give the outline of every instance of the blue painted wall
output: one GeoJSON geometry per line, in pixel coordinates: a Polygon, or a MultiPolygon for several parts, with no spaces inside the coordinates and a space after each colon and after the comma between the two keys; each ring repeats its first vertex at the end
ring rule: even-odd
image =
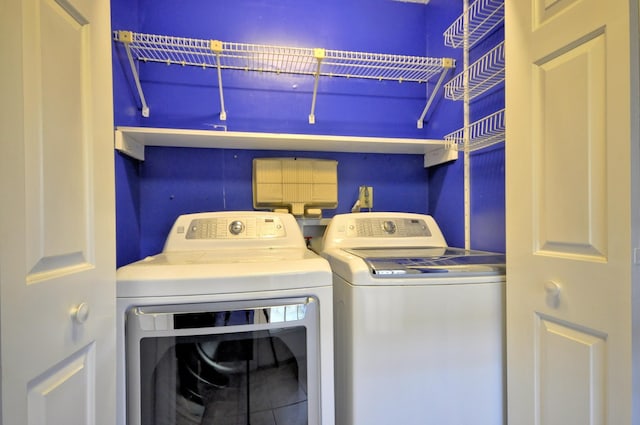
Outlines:
{"type": "MultiPolygon", "coordinates": [[[[142,222],[140,248],[145,255],[160,251],[171,225],[178,215],[192,212],[226,210],[253,210],[251,189],[252,159],[258,157],[281,157],[284,152],[222,149],[153,148],[147,150],[147,158],[140,172],[140,215],[145,218],[142,222]]],[[[389,210],[424,212],[427,201],[426,171],[422,166],[422,157],[418,155],[394,155],[391,162],[388,155],[370,154],[366,155],[324,152],[286,152],[287,157],[333,159],[338,161],[338,174],[340,185],[338,196],[339,207],[335,210],[326,210],[324,216],[331,216],[335,213],[347,213],[358,197],[358,185],[369,185],[374,187],[374,200],[376,205],[387,205],[389,210]],[[411,193],[410,197],[402,199],[405,193],[411,193]]]]}
{"type": "MultiPolygon", "coordinates": [[[[313,84],[312,77],[236,71],[223,72],[223,83],[228,120],[219,121],[220,105],[215,71],[154,64],[138,64],[142,84],[151,112],[150,118],[141,118],[138,99],[124,51],[114,42],[114,89],[115,125],[207,129],[223,124],[229,131],[260,131],[282,133],[350,135],[386,137],[437,138],[462,126],[462,104],[438,97],[423,129],[417,129],[415,123],[425,104],[425,95],[433,89],[432,85],[322,78],[319,86],[315,125],[308,124],[313,84]]],[[[251,209],[251,159],[271,156],[327,158],[338,160],[339,206],[335,211],[326,211],[325,216],[349,211],[356,198],[358,185],[374,186],[374,209],[434,213],[451,245],[461,245],[457,240],[462,228],[458,216],[462,215],[461,160],[426,171],[421,155],[387,155],[316,152],[251,151],[228,149],[148,148],[145,161],[140,163],[116,152],[118,265],[122,265],[159,251],[171,224],[177,215],[197,211],[251,209]]],[[[248,43],[268,44],[441,57],[460,58],[460,50],[444,47],[442,33],[461,11],[461,0],[432,0],[428,6],[385,0],[219,0],[191,0],[187,2],[172,0],[112,0],[112,29],[248,43]]],[[[492,168],[481,180],[479,217],[483,226],[493,226],[505,216],[492,202],[501,195],[494,190],[499,177],[492,168]]],[[[500,162],[499,153],[478,161],[478,169],[493,167],[500,162]]]]}

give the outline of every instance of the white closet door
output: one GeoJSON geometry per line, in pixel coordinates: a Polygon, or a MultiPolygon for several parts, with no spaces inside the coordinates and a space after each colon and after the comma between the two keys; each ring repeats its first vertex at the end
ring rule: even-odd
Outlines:
{"type": "Polygon", "coordinates": [[[578,425],[631,424],[632,388],[632,211],[633,169],[637,170],[637,134],[630,102],[639,100],[631,68],[639,53],[631,48],[631,37],[637,37],[637,12],[631,14],[629,0],[506,0],[507,113],[506,117],[507,241],[508,413],[510,424],[578,425]]]}
{"type": "Polygon", "coordinates": [[[0,145],[0,338],[2,381],[2,424],[107,425],[115,424],[115,258],[113,148],[113,115],[112,108],[109,0],[3,0],[0,4],[0,42],[2,54],[2,76],[0,80],[2,141],[0,145]]]}

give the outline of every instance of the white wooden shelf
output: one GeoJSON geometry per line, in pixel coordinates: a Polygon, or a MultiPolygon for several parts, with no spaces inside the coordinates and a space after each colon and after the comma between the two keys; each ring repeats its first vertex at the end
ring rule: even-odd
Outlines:
{"type": "Polygon", "coordinates": [[[145,146],[161,146],[264,150],[313,151],[400,154],[423,154],[425,159],[425,167],[456,159],[458,154],[456,146],[441,140],[370,137],[270,133],[172,129],[135,127],[118,127],[115,131],[115,149],[139,160],[144,160],[145,146]]]}
{"type": "Polygon", "coordinates": [[[502,42],[488,52],[466,69],[447,82],[444,87],[445,93],[445,98],[457,101],[464,100],[465,90],[464,80],[466,75],[468,79],[468,99],[472,100],[488,91],[505,80],[505,67],[504,42],[502,42]]]}
{"type": "Polygon", "coordinates": [[[456,48],[465,48],[469,49],[482,39],[504,21],[504,0],[476,0],[469,8],[467,12],[462,14],[444,33],[445,41],[445,45],[456,48]],[[467,31],[465,31],[465,15],[467,15],[467,31]]]}
{"type": "Polygon", "coordinates": [[[213,68],[217,70],[221,109],[220,120],[226,120],[221,70],[235,70],[308,75],[315,78],[309,124],[315,123],[315,107],[319,77],[340,77],[405,82],[424,83],[437,79],[436,85],[418,123],[420,129],[427,111],[447,72],[456,65],[452,58],[435,58],[414,56],[308,48],[226,42],[222,41],[137,33],[130,31],[114,31],[114,39],[125,48],[141,102],[143,116],[149,116],[149,110],[142,89],[134,61],[163,63],[169,65],[191,66],[205,68],[213,68]]]}
{"type": "MultiPolygon", "coordinates": [[[[468,129],[469,135],[469,151],[472,152],[496,144],[505,140],[505,123],[504,116],[505,110],[502,109],[479,120],[471,124],[468,129]]],[[[464,127],[445,136],[445,140],[456,145],[461,152],[464,149],[465,135],[464,127]]]]}

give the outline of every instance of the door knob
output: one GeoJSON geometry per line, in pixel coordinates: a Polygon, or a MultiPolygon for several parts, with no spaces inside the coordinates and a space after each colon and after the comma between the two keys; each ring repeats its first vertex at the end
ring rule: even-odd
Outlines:
{"type": "Polygon", "coordinates": [[[89,306],[87,303],[83,302],[72,308],[71,313],[72,318],[76,323],[81,324],[85,323],[89,316],[89,306]]]}
{"type": "Polygon", "coordinates": [[[549,295],[555,296],[559,295],[561,289],[559,284],[551,280],[546,282],[544,286],[545,288],[545,292],[549,295]]]}
{"type": "Polygon", "coordinates": [[[557,308],[560,300],[561,286],[560,284],[552,280],[548,280],[550,281],[545,282],[544,287],[546,295],[546,298],[548,305],[554,308],[557,308]]]}

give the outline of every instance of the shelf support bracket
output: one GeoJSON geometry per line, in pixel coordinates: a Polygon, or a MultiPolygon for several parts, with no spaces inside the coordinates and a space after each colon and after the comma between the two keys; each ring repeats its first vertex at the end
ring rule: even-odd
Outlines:
{"type": "Polygon", "coordinates": [[[210,47],[211,51],[215,54],[216,59],[216,63],[218,83],[220,102],[220,109],[221,107],[220,116],[220,121],[226,121],[227,117],[224,101],[223,87],[222,82],[222,72],[220,60],[220,55],[222,51],[222,41],[216,40],[210,40],[210,47]]]}
{"type": "Polygon", "coordinates": [[[314,84],[313,95],[312,100],[311,111],[308,118],[310,124],[315,124],[315,108],[317,97],[317,93],[319,82],[319,78],[322,60],[325,58],[325,49],[321,48],[314,48],[313,52],[315,57],[317,61],[317,66],[316,71],[314,74],[314,84]]]}
{"type": "Polygon", "coordinates": [[[420,117],[417,121],[417,128],[422,130],[423,126],[424,120],[431,105],[436,95],[443,83],[446,75],[451,68],[454,68],[454,60],[449,58],[444,58],[442,61],[443,69],[437,82],[424,108],[420,117]]]}
{"type": "Polygon", "coordinates": [[[135,83],[141,103],[142,113],[142,117],[149,117],[149,108],[146,101],[141,85],[138,72],[131,52],[130,45],[133,41],[133,31],[117,31],[116,36],[117,40],[123,43],[128,59],[129,63],[135,83]]]}

